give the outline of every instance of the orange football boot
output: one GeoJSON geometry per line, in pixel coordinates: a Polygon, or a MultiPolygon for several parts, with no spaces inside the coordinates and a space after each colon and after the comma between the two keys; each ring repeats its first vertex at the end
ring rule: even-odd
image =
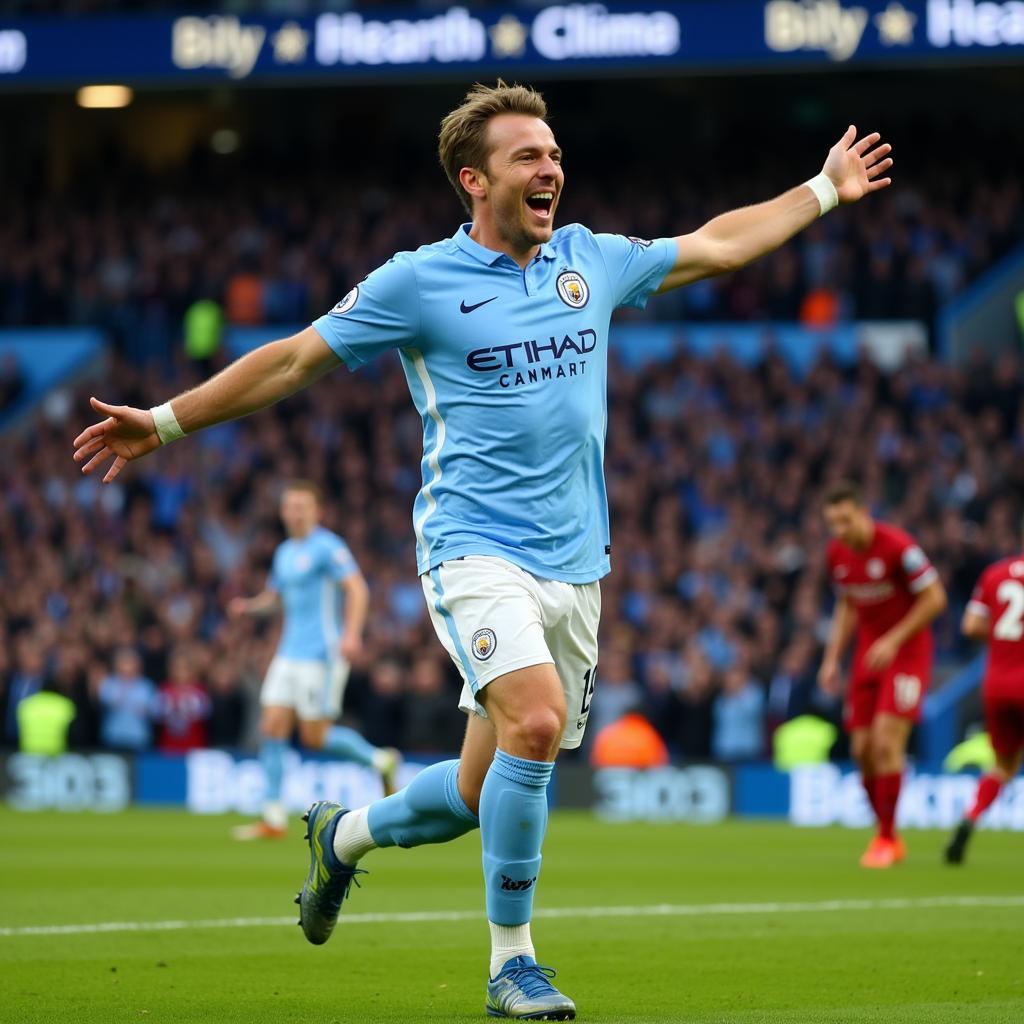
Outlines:
{"type": "Polygon", "coordinates": [[[873,869],[884,869],[892,867],[898,861],[896,841],[876,835],[872,839],[859,862],[861,867],[873,869]]]}

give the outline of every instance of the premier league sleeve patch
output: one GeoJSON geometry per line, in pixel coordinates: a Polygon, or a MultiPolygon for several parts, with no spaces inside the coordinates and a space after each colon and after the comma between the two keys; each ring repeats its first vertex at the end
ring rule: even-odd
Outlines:
{"type": "Polygon", "coordinates": [[[330,311],[330,315],[343,315],[350,311],[355,305],[359,297],[359,289],[356,285],[343,297],[330,311]]]}
{"type": "Polygon", "coordinates": [[[565,270],[559,274],[556,280],[556,289],[559,296],[564,303],[574,309],[580,309],[586,306],[589,299],[589,286],[581,274],[572,270],[565,270]]]}

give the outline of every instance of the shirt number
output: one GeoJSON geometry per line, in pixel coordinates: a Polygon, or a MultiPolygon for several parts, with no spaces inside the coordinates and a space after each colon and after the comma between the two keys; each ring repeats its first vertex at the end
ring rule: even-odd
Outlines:
{"type": "Polygon", "coordinates": [[[1000,603],[1004,602],[1008,605],[994,627],[993,638],[1008,641],[1020,641],[1024,635],[1024,584],[1015,580],[1005,580],[999,585],[996,595],[997,599],[1000,603]]]}

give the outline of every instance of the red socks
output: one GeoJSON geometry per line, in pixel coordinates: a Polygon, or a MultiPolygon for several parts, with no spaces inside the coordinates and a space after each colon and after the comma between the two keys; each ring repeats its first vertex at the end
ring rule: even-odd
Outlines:
{"type": "Polygon", "coordinates": [[[992,775],[984,775],[979,781],[975,802],[967,817],[973,822],[976,822],[982,813],[994,802],[1002,787],[1002,782],[992,775]]]}
{"type": "Polygon", "coordinates": [[[902,773],[892,773],[884,775],[878,775],[873,778],[873,803],[879,826],[879,834],[883,839],[892,840],[895,835],[895,822],[896,812],[902,781],[902,773]]]}
{"type": "Polygon", "coordinates": [[[862,784],[868,798],[869,803],[876,817],[878,813],[876,801],[875,788],[876,776],[864,776],[862,772],[862,784]]]}

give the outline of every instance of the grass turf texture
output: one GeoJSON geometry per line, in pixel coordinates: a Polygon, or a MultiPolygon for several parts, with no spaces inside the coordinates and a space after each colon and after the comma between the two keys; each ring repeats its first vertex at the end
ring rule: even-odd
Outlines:
{"type": "MultiPolygon", "coordinates": [[[[559,968],[558,984],[577,1001],[582,1021],[634,1024],[814,1024],[1024,1022],[1023,836],[982,832],[975,836],[969,864],[958,870],[939,864],[944,835],[908,833],[909,862],[889,872],[865,872],[855,865],[867,834],[840,830],[797,830],[778,823],[732,823],[709,827],[602,824],[580,814],[558,813],[550,823],[537,907],[649,906],[655,904],[771,903],[1015,896],[1017,904],[780,912],[739,908],[739,912],[674,916],[564,917],[538,920],[533,927],[541,961],[559,968]]],[[[363,862],[370,872],[341,915],[459,910],[482,913],[478,920],[342,923],[326,947],[310,947],[295,924],[61,935],[10,934],[10,929],[45,925],[297,916],[291,901],[308,867],[299,821],[286,841],[240,844],[229,839],[230,818],[194,818],[180,812],[133,811],[119,816],[0,813],[0,1019],[7,1024],[56,1021],[278,1024],[482,1022],[487,949],[476,835],[443,847],[376,851],[363,862]]]]}

